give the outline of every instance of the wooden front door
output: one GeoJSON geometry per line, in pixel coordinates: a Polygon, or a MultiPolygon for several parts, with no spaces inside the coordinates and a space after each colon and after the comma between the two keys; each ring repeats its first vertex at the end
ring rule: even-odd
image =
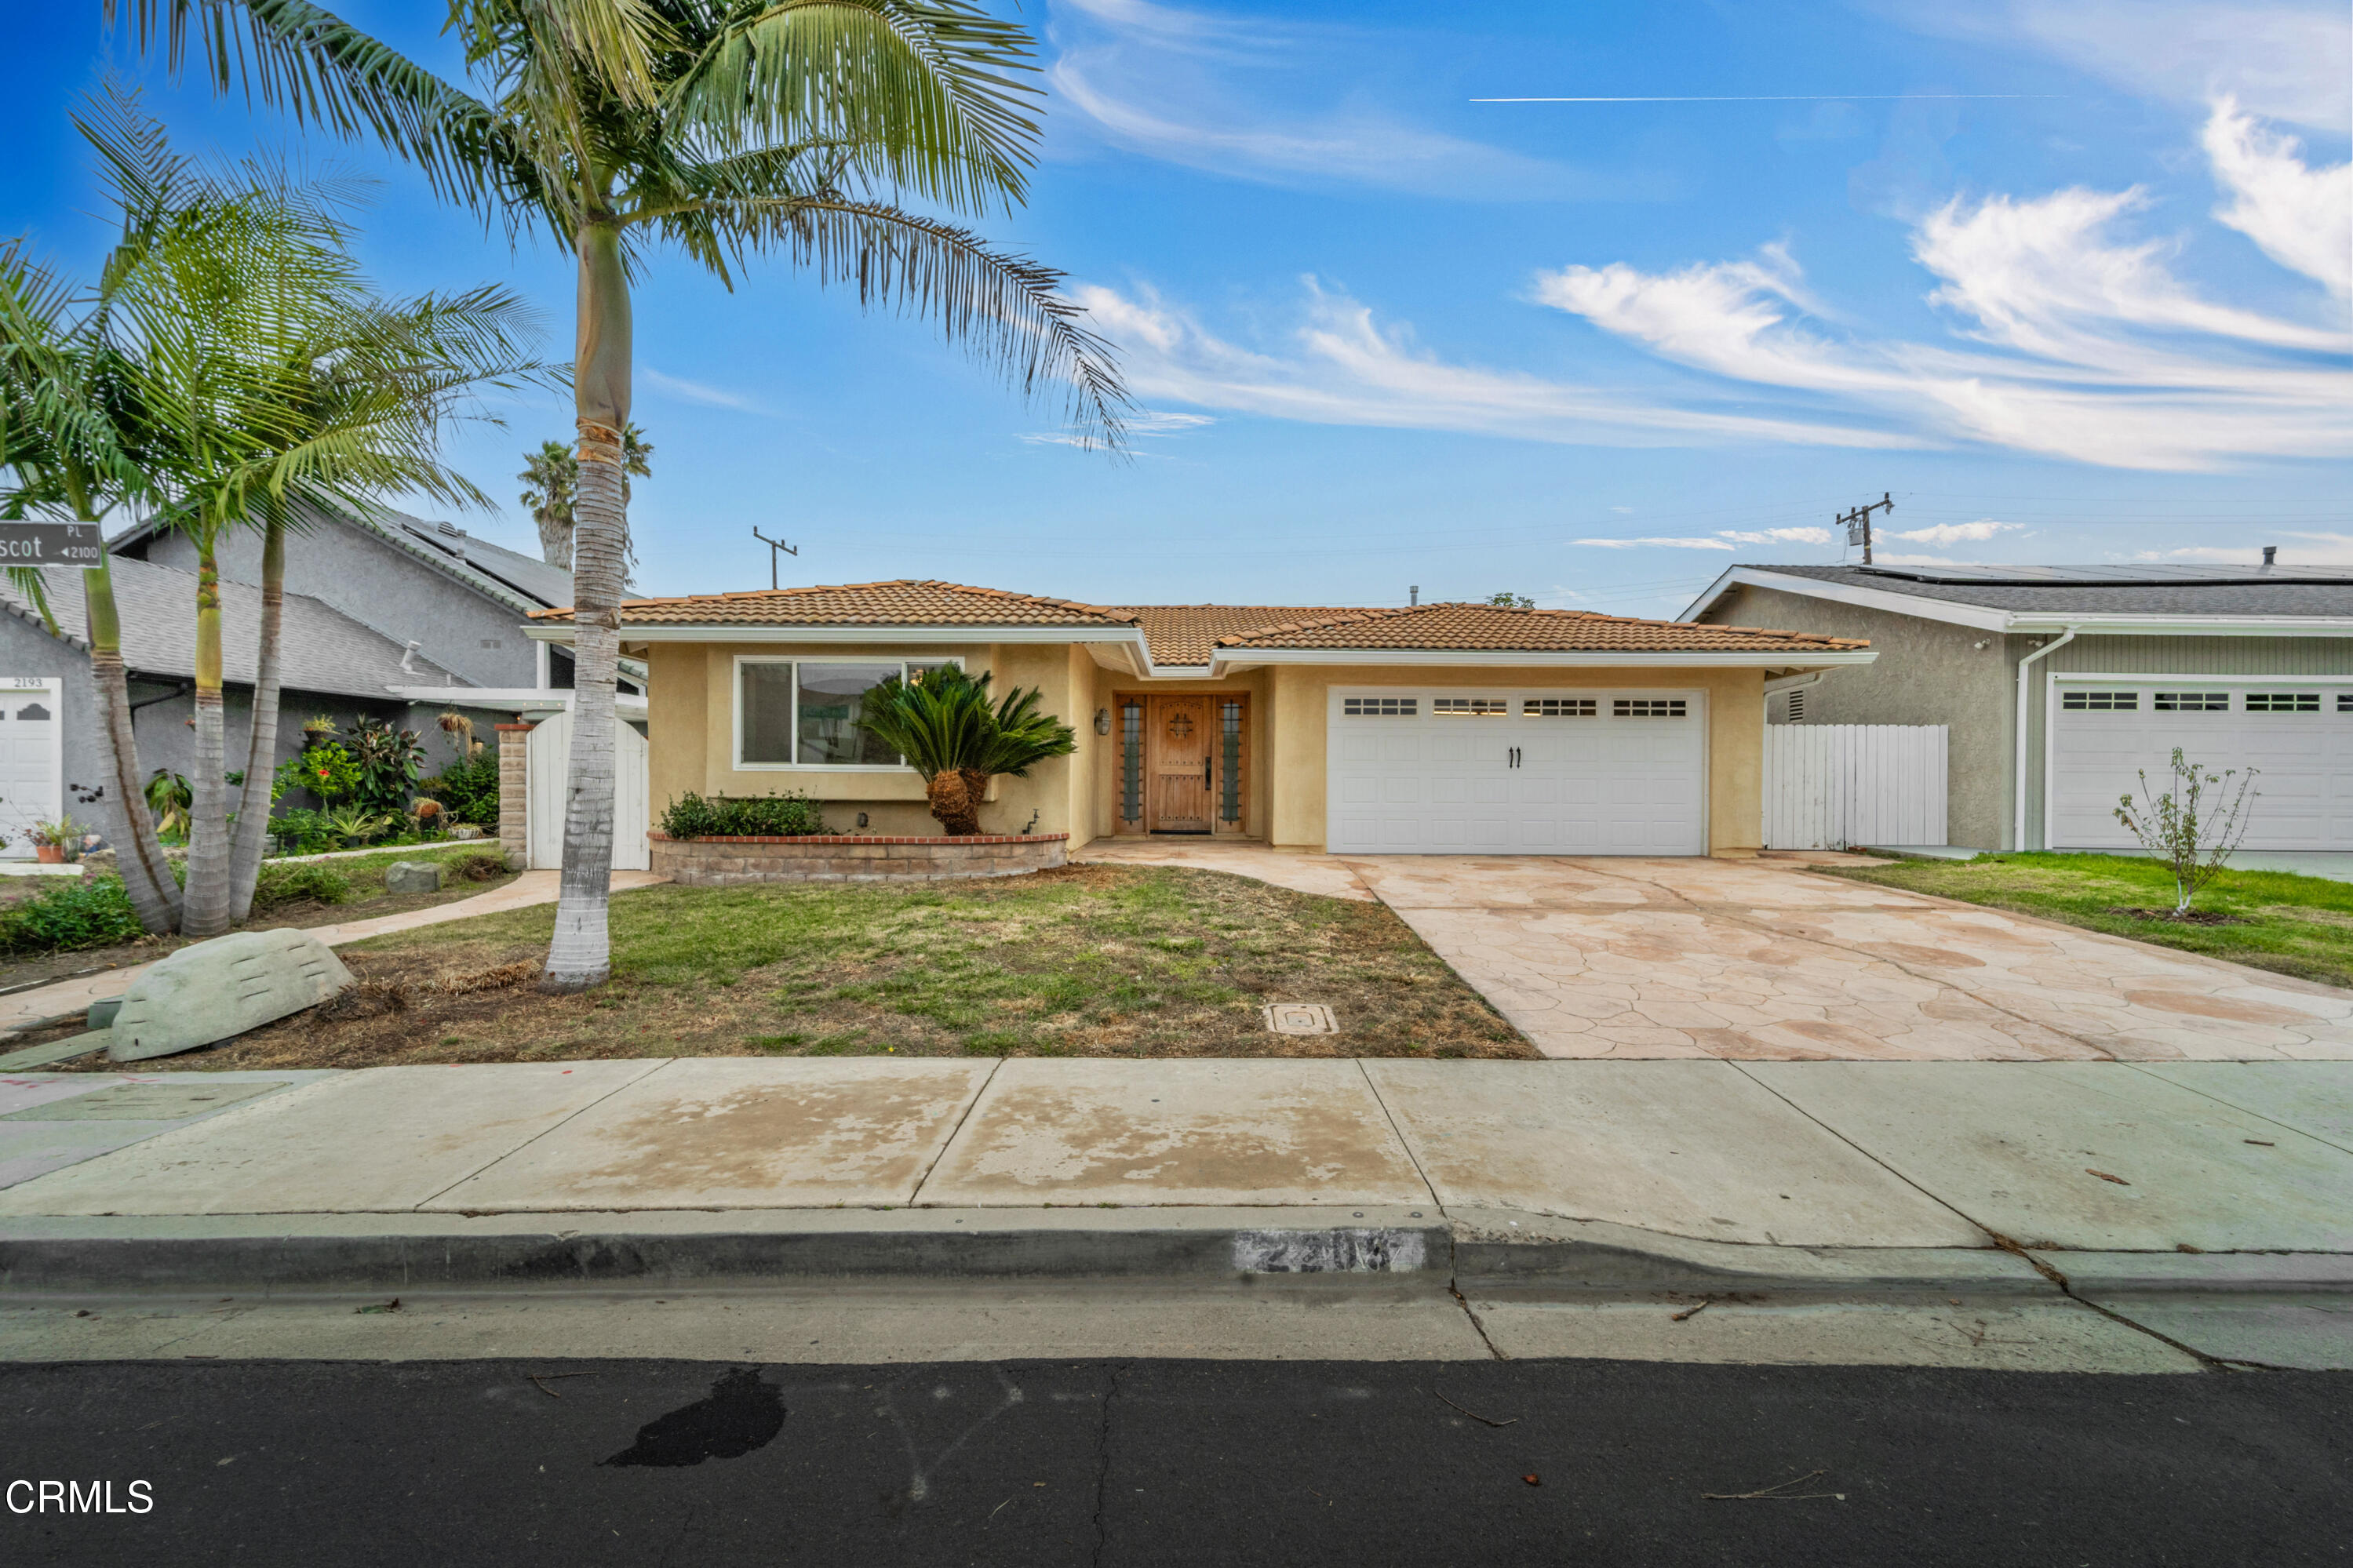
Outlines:
{"type": "Polygon", "coordinates": [[[1149,831],[1209,834],[1213,825],[1212,777],[1218,733],[1212,698],[1163,696],[1151,698],[1147,710],[1149,831]]]}

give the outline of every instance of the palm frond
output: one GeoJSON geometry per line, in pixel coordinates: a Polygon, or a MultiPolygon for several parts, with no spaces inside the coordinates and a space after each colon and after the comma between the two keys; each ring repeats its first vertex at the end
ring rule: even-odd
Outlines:
{"type": "Polygon", "coordinates": [[[1020,25],[992,16],[969,0],[736,0],[669,89],[666,101],[684,127],[727,153],[830,140],[851,146],[891,187],[967,213],[1021,202],[1039,130],[1031,39],[1020,25]]]}
{"type": "Polygon", "coordinates": [[[111,28],[127,10],[142,50],[162,37],[169,68],[176,76],[188,61],[193,40],[199,68],[221,90],[232,89],[348,139],[366,131],[421,170],[438,195],[473,205],[500,204],[521,174],[506,130],[488,106],[369,35],[305,0],[104,0],[103,16],[111,28]]]}
{"type": "Polygon", "coordinates": [[[657,220],[665,234],[690,250],[784,251],[795,264],[813,270],[823,283],[855,287],[861,305],[884,307],[936,321],[946,339],[965,348],[1029,398],[1058,385],[1065,389],[1070,426],[1083,444],[1116,451],[1124,447],[1125,416],[1131,405],[1110,345],[1084,325],[1084,310],[1058,292],[1064,274],[1024,256],[1004,250],[959,226],[883,204],[822,197],[753,198],[720,195],[695,211],[679,212],[657,220]]]}

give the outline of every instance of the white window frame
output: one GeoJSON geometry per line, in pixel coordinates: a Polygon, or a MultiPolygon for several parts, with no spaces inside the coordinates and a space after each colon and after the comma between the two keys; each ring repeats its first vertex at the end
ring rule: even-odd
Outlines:
{"type": "MultiPolygon", "coordinates": [[[[735,772],[789,772],[817,773],[881,773],[901,772],[906,765],[903,757],[892,763],[807,763],[746,761],[744,754],[743,669],[746,665],[851,664],[886,665],[896,661],[903,679],[912,665],[964,667],[964,656],[903,655],[738,655],[733,657],[731,668],[732,761],[735,772]]],[[[796,755],[798,748],[798,679],[793,680],[788,728],[796,755]]]]}

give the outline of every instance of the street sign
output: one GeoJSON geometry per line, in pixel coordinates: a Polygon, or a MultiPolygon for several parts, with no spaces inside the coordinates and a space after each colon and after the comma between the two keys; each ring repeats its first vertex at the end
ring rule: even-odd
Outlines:
{"type": "Polygon", "coordinates": [[[0,521],[0,565],[37,565],[93,566],[102,563],[104,548],[100,525],[93,522],[0,521]]]}

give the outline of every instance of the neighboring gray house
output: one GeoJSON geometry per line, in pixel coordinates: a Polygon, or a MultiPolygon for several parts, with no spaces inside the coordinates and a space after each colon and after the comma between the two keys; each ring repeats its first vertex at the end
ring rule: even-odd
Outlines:
{"type": "Polygon", "coordinates": [[[2247,847],[2268,849],[2353,850],[2353,569],[2273,564],[2257,567],[2094,566],[1733,566],[1684,611],[1684,619],[1869,638],[1880,659],[1789,685],[1767,698],[1771,723],[1949,725],[1948,842],[1980,849],[2127,847],[2135,842],[2112,816],[2121,795],[2137,791],[2141,769],[2161,785],[2173,747],[2211,769],[2260,769],[2247,847]]]}
{"type": "MultiPolygon", "coordinates": [[[[289,542],[279,758],[301,750],[303,721],[323,713],[341,726],[365,713],[420,732],[430,771],[457,754],[434,721],[446,709],[468,714],[490,741],[492,724],[559,703],[572,682],[568,655],[526,638],[521,626],[531,611],[570,603],[570,574],[441,524],[389,514],[372,523],[323,519],[289,542]]],[[[46,573],[58,630],[53,635],[22,596],[0,583],[0,858],[29,855],[24,825],[65,810],[111,830],[111,802],[93,805],[89,793],[108,780],[90,674],[80,573],[68,568],[46,573]]],[[[195,557],[185,538],[140,525],[110,543],[142,773],[191,765],[195,557]]],[[[244,763],[259,630],[260,537],[248,531],[225,541],[221,552],[227,754],[232,771],[244,763]]]]}

